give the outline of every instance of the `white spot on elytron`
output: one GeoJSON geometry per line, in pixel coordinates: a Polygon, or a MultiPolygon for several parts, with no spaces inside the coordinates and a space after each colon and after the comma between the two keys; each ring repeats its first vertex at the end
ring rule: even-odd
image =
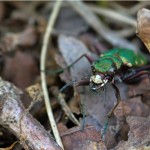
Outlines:
{"type": "Polygon", "coordinates": [[[124,64],[127,64],[128,62],[128,60],[126,58],[122,57],[121,58],[124,64]]]}
{"type": "Polygon", "coordinates": [[[138,61],[135,61],[136,66],[138,63],[138,61]]]}
{"type": "Polygon", "coordinates": [[[91,75],[90,81],[94,82],[94,83],[98,84],[102,83],[102,79],[100,75],[93,75],[92,77],[91,75]]]}
{"type": "Polygon", "coordinates": [[[131,67],[132,67],[132,64],[131,63],[127,63],[128,66],[131,67]]]}
{"type": "Polygon", "coordinates": [[[141,63],[144,64],[144,62],[141,58],[141,63]]]}

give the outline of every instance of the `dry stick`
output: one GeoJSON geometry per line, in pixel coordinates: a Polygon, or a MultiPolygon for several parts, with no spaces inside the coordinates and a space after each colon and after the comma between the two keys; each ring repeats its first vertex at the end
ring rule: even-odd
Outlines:
{"type": "Polygon", "coordinates": [[[127,28],[125,29],[124,29],[116,31],[116,35],[118,35],[118,36],[126,38],[130,36],[135,34],[135,29],[133,28],[127,28]]]}
{"type": "Polygon", "coordinates": [[[50,101],[48,93],[46,81],[45,68],[45,64],[47,51],[49,40],[52,30],[53,27],[57,16],[61,6],[62,0],[57,0],[55,4],[54,8],[50,17],[49,20],[46,31],[45,32],[41,53],[41,62],[40,66],[41,72],[41,82],[44,96],[45,104],[47,112],[50,122],[53,132],[55,138],[58,144],[63,148],[63,145],[60,137],[59,134],[56,124],[52,111],[51,104],[50,106],[50,101]]]}
{"type": "Polygon", "coordinates": [[[120,11],[124,14],[130,15],[129,14],[129,8],[125,8],[123,5],[121,5],[118,3],[114,1],[113,0],[109,6],[111,5],[111,8],[118,11],[119,12],[120,11]],[[126,10],[128,9],[128,11],[126,10]]]}
{"type": "Polygon", "coordinates": [[[139,9],[142,8],[143,8],[150,4],[150,2],[148,1],[140,1],[139,3],[133,6],[129,9],[126,9],[127,12],[131,15],[132,15],[136,14],[139,9]]]}
{"type": "Polygon", "coordinates": [[[122,11],[124,14],[131,15],[135,15],[140,8],[143,8],[149,5],[150,4],[149,1],[140,1],[140,2],[136,4],[129,8],[126,8],[122,5],[117,4],[119,3],[113,2],[111,3],[111,7],[118,10],[118,11],[122,11]]]}
{"type": "Polygon", "coordinates": [[[81,125],[78,121],[74,115],[71,111],[64,98],[63,99],[63,95],[60,93],[59,92],[58,99],[59,102],[62,107],[62,108],[71,121],[75,124],[81,127],[81,125]]]}
{"type": "Polygon", "coordinates": [[[81,125],[74,115],[71,111],[69,107],[64,98],[64,95],[59,91],[57,87],[53,87],[52,89],[51,87],[52,92],[54,95],[58,100],[58,101],[65,113],[68,117],[75,125],[80,126],[81,126],[81,125]]]}
{"type": "Polygon", "coordinates": [[[41,150],[61,150],[60,146],[56,143],[52,136],[48,133],[40,123],[35,119],[33,117],[29,112],[27,113],[20,99],[22,93],[21,90],[16,87],[10,83],[5,81],[1,78],[0,79],[0,124],[8,130],[12,132],[20,141],[24,149],[41,150]],[[20,120],[21,122],[21,131],[20,128],[20,120]]]}
{"type": "Polygon", "coordinates": [[[137,25],[136,19],[130,17],[126,15],[124,15],[115,11],[114,11],[110,9],[101,8],[96,6],[91,5],[87,6],[94,12],[100,15],[102,15],[109,18],[115,22],[117,21],[117,23],[120,22],[124,24],[126,24],[130,25],[134,27],[138,26],[137,25]]]}
{"type": "Polygon", "coordinates": [[[133,28],[123,29],[119,31],[116,31],[116,35],[120,36],[121,37],[127,37],[132,35],[135,34],[135,29],[137,26],[137,22],[133,17],[132,19],[129,15],[121,14],[116,11],[111,10],[111,9],[102,8],[92,5],[87,6],[94,12],[98,14],[99,15],[110,18],[112,21],[113,22],[118,23],[116,24],[120,23],[124,24],[131,25],[133,28]]]}
{"type": "Polygon", "coordinates": [[[136,46],[129,42],[125,39],[118,36],[112,31],[110,30],[104,25],[103,24],[100,20],[83,2],[79,1],[67,1],[73,8],[74,10],[80,14],[93,29],[102,37],[107,41],[110,43],[114,46],[127,48],[135,50],[138,48],[136,46]]]}

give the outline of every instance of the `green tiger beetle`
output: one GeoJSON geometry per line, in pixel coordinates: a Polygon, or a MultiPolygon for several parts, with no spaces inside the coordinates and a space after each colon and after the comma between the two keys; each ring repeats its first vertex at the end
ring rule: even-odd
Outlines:
{"type": "MultiPolygon", "coordinates": [[[[139,78],[140,76],[145,74],[149,75],[150,73],[148,70],[150,70],[150,65],[145,66],[148,62],[147,58],[141,53],[139,52],[133,52],[132,50],[120,48],[115,48],[101,54],[99,58],[97,60],[93,60],[91,57],[86,54],[85,54],[81,56],[75,61],[70,65],[67,67],[69,68],[77,62],[82,58],[85,57],[90,62],[91,66],[92,74],[89,78],[85,78],[81,80],[74,83],[73,84],[76,88],[79,86],[85,86],[89,85],[91,90],[95,92],[99,91],[103,91],[106,84],[110,83],[114,89],[117,100],[116,104],[114,106],[110,112],[108,113],[108,117],[109,119],[112,115],[115,109],[121,100],[121,98],[119,90],[115,84],[114,81],[116,77],[122,82],[129,83],[129,82],[139,78]]],[[[64,88],[63,87],[60,91],[64,90],[64,88]]],[[[67,87],[66,85],[65,88],[67,87]]]]}

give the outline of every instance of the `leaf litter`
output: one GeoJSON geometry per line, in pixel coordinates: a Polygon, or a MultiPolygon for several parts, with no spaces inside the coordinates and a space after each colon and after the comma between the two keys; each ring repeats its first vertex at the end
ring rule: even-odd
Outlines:
{"type": "MultiPolygon", "coordinates": [[[[129,128],[127,122],[125,121],[125,117],[130,116],[139,116],[147,117],[149,114],[149,107],[145,104],[142,101],[142,94],[140,97],[139,94],[135,97],[129,99],[128,96],[134,97],[131,95],[132,91],[136,89],[143,93],[145,92],[145,88],[148,91],[149,91],[142,83],[140,84],[144,87],[136,86],[136,84],[134,89],[133,86],[135,85],[126,85],[122,83],[120,83],[116,86],[118,86],[121,94],[121,98],[122,100],[117,108],[114,113],[117,118],[117,120],[114,119],[116,118],[110,119],[112,120],[109,124],[109,128],[105,138],[105,140],[108,149],[112,147],[112,145],[117,145],[118,141],[117,140],[113,140],[116,136],[117,134],[121,134],[120,140],[127,139],[127,134],[129,130],[129,128]],[[130,92],[130,95],[127,94],[130,92]]],[[[89,87],[85,88],[80,88],[80,97],[82,102],[85,106],[85,110],[83,110],[87,113],[87,117],[85,117],[85,121],[87,125],[93,125],[97,130],[98,131],[102,130],[103,125],[106,123],[106,117],[105,117],[109,111],[110,111],[116,100],[113,90],[110,86],[108,86],[105,92],[108,94],[103,95],[99,95],[95,96],[94,94],[90,92],[89,87]]],[[[79,49],[84,49],[85,49],[85,44],[83,48],[83,43],[72,37],[70,37],[60,36],[59,41],[60,52],[61,52],[65,61],[67,65],[71,64],[71,63],[84,53],[83,51],[80,53],[79,49]],[[77,51],[76,53],[73,51],[77,51]],[[81,48],[80,47],[82,44],[81,48]]],[[[89,69],[90,67],[88,61],[84,64],[83,60],[80,61],[73,66],[70,70],[72,80],[76,79],[81,80],[81,77],[84,77],[91,74],[89,69]],[[85,70],[86,68],[87,66],[87,70],[85,70]]],[[[70,100],[73,101],[77,101],[74,98],[70,100]]],[[[86,48],[86,51],[89,53],[89,50],[86,48]]],[[[92,55],[91,51],[89,55],[92,55]]],[[[65,77],[65,72],[64,75],[65,77]]]]}
{"type": "MultiPolygon", "coordinates": [[[[107,119],[106,115],[112,108],[116,100],[113,89],[110,85],[107,86],[104,93],[95,96],[88,87],[79,87],[80,99],[84,107],[85,121],[85,126],[83,131],[82,129],[83,117],[82,117],[80,105],[75,96],[71,85],[63,91],[62,96],[65,105],[59,105],[57,97],[60,88],[71,81],[79,81],[85,77],[89,77],[91,73],[91,68],[89,62],[84,58],[70,68],[66,70],[61,74],[57,75],[47,76],[47,85],[51,98],[53,110],[60,132],[65,149],[72,150],[81,149],[85,150],[100,149],[115,149],[113,150],[130,149],[145,150],[149,149],[149,132],[150,110],[149,112],[150,103],[149,99],[150,95],[150,83],[146,75],[139,83],[127,85],[122,83],[117,84],[120,91],[122,100],[114,112],[114,116],[110,119],[107,132],[104,139],[101,138],[101,132],[107,119]],[[67,105],[67,111],[63,114],[64,106],[67,105]],[[76,123],[72,118],[76,117],[76,123]],[[70,119],[68,112],[72,115],[70,119]]],[[[104,4],[96,2],[92,5],[87,2],[82,3],[65,2],[52,33],[52,41],[49,46],[46,64],[47,70],[54,70],[51,68],[64,68],[83,54],[88,53],[94,60],[99,56],[91,50],[100,47],[102,52],[113,47],[132,47],[133,50],[138,49],[147,50],[135,36],[135,16],[139,8],[143,6],[149,6],[148,2],[138,2],[133,4],[120,2],[111,2],[111,7],[108,1],[104,4]],[[114,19],[108,19],[110,16],[106,13],[108,10],[119,16],[118,21],[114,19]],[[125,24],[122,24],[122,20],[121,15],[126,17],[125,24]],[[58,66],[54,62],[54,56],[58,66]],[[102,12],[98,11],[99,7],[102,12]],[[129,23],[129,18],[131,22],[129,23]]],[[[0,2],[0,28],[0,47],[2,59],[0,63],[4,65],[1,68],[3,78],[15,84],[24,91],[27,87],[40,82],[39,77],[39,64],[41,41],[47,22],[47,16],[55,4],[52,2],[0,2]]],[[[142,41],[149,49],[149,10],[145,9],[140,9],[137,18],[138,23],[137,30],[142,41]]],[[[43,102],[39,102],[33,105],[30,111],[44,126],[47,129],[51,131],[43,102]]],[[[4,128],[2,126],[0,131],[8,136],[5,140],[4,135],[0,135],[1,142],[0,148],[7,147],[17,147],[18,144],[13,145],[17,139],[13,137],[9,138],[11,131],[4,132],[4,128]]],[[[22,100],[28,109],[33,100],[24,92],[25,97],[22,100]]],[[[37,94],[31,93],[36,96],[42,95],[41,90],[37,94]]]]}
{"type": "MultiPolygon", "coordinates": [[[[80,98],[84,106],[84,110],[87,115],[87,116],[85,119],[86,124],[95,126],[99,132],[101,132],[100,131],[105,123],[106,123],[107,117],[106,118],[107,113],[111,110],[116,100],[113,90],[110,86],[108,86],[105,92],[107,92],[100,95],[94,95],[89,89],[89,87],[81,87],[80,90],[80,98]]],[[[76,39],[72,37],[61,36],[59,39],[60,49],[61,52],[64,57],[65,60],[67,65],[71,64],[72,62],[78,58],[83,54],[88,53],[90,54],[89,50],[87,49],[85,45],[76,39]],[[78,51],[81,49],[82,49],[82,51],[78,51]],[[71,50],[71,54],[70,52],[71,50]]],[[[89,76],[91,72],[89,63],[86,59],[83,60],[81,60],[77,63],[70,69],[72,80],[76,79],[74,80],[80,81],[81,79],[81,77],[86,77],[87,75],[89,76]]],[[[126,95],[123,93],[126,93],[127,87],[128,86],[120,84],[119,86],[118,84],[121,93],[122,99],[123,100],[127,99],[126,98],[126,95]]],[[[70,100],[72,101],[76,101],[78,104],[78,101],[74,98],[70,100]]],[[[82,125],[82,120],[81,123],[82,125]]]]}

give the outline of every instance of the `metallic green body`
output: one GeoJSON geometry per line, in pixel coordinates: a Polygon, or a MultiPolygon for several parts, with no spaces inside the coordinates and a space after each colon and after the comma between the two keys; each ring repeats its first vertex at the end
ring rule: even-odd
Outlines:
{"type": "Polygon", "coordinates": [[[117,49],[112,49],[104,53],[100,56],[98,60],[95,60],[92,64],[94,70],[98,72],[103,73],[112,74],[120,70],[123,66],[130,67],[134,68],[142,66],[147,64],[147,60],[145,56],[142,53],[138,52],[139,53],[133,52],[134,51],[128,49],[124,49],[116,48],[117,49]]]}

